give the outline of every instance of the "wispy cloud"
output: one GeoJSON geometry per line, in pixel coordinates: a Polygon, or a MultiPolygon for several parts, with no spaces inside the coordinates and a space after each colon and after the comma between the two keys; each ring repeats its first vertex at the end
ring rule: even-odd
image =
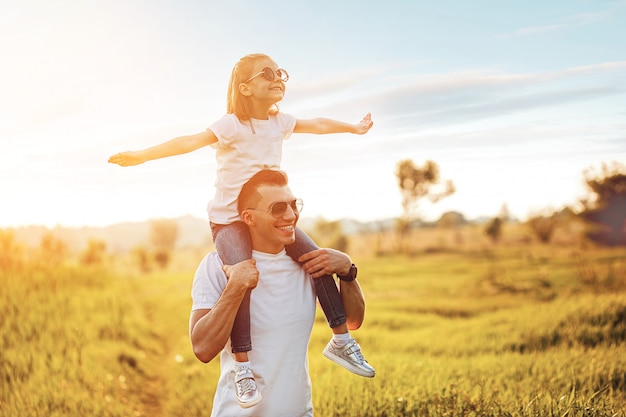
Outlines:
{"type": "Polygon", "coordinates": [[[511,33],[501,35],[501,37],[520,37],[531,36],[537,34],[563,31],[587,26],[603,22],[611,16],[611,12],[608,10],[598,12],[582,13],[564,17],[556,22],[552,23],[532,26],[525,26],[518,29],[511,33]]]}
{"type": "Polygon", "coordinates": [[[624,94],[626,90],[616,79],[626,75],[626,61],[619,61],[567,68],[561,70],[530,73],[512,73],[483,69],[436,74],[409,74],[402,77],[391,75],[383,71],[363,73],[362,77],[344,78],[349,80],[345,85],[325,84],[321,81],[315,82],[317,89],[295,99],[294,107],[312,114],[318,113],[334,115],[341,115],[355,108],[374,112],[378,119],[385,118],[393,125],[406,125],[412,129],[421,129],[448,123],[458,123],[545,108],[592,100],[624,94]]]}

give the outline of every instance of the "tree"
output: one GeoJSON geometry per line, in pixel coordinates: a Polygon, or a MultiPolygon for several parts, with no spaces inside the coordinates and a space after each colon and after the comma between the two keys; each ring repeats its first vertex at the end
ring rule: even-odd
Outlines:
{"type": "Polygon", "coordinates": [[[500,214],[498,216],[504,223],[511,221],[512,219],[507,203],[503,203],[500,210],[500,214]]]}
{"type": "Polygon", "coordinates": [[[444,213],[437,222],[437,226],[445,228],[452,228],[463,225],[467,223],[467,221],[462,213],[454,211],[449,211],[444,213]]]}
{"type": "Polygon", "coordinates": [[[175,220],[165,219],[160,219],[158,220],[153,220],[150,224],[150,239],[153,245],[157,248],[164,248],[170,250],[174,248],[178,235],[178,226],[175,220]]]}
{"type": "Polygon", "coordinates": [[[559,223],[559,217],[554,213],[550,214],[542,215],[534,215],[528,218],[526,223],[541,243],[549,243],[559,223]]]}
{"type": "Polygon", "coordinates": [[[166,250],[162,249],[157,249],[157,250],[154,255],[154,259],[156,263],[161,269],[165,269],[168,265],[171,259],[171,251],[166,250]]]}
{"type": "Polygon", "coordinates": [[[626,165],[614,161],[611,165],[603,163],[600,172],[589,169],[584,172],[586,184],[590,191],[590,197],[582,202],[584,209],[580,214],[583,219],[597,226],[597,228],[587,233],[588,237],[594,242],[606,245],[626,245],[626,165]]]}
{"type": "Polygon", "coordinates": [[[342,225],[340,221],[328,221],[321,219],[315,223],[315,228],[314,232],[323,246],[331,247],[340,251],[346,252],[348,248],[348,240],[343,231],[342,225]]]}
{"type": "Polygon", "coordinates": [[[151,258],[150,260],[149,252],[142,246],[135,246],[132,251],[132,256],[142,273],[149,273],[152,269],[151,258]]]}
{"type": "Polygon", "coordinates": [[[499,217],[495,217],[488,223],[485,228],[485,232],[491,239],[494,243],[498,242],[501,236],[502,232],[502,219],[499,217]]]}
{"type": "Polygon", "coordinates": [[[69,251],[66,243],[62,240],[58,238],[51,232],[47,232],[42,237],[38,253],[38,259],[42,266],[50,268],[60,266],[67,259],[69,251]]]}
{"type": "Polygon", "coordinates": [[[435,162],[428,160],[422,167],[416,166],[412,160],[408,159],[398,162],[396,169],[396,174],[402,197],[403,218],[408,224],[416,215],[419,201],[425,198],[434,203],[454,193],[455,189],[453,183],[449,180],[442,184],[440,181],[439,168],[435,162]]]}
{"type": "Polygon", "coordinates": [[[175,246],[176,241],[178,237],[178,226],[175,220],[161,219],[159,220],[155,220],[150,223],[150,238],[152,243],[155,248],[155,260],[159,266],[163,269],[168,265],[171,257],[171,253],[175,246]]]}
{"type": "Polygon", "coordinates": [[[90,239],[87,246],[80,256],[80,262],[84,265],[101,265],[105,259],[106,255],[106,243],[103,241],[95,239],[90,239]]]}
{"type": "Polygon", "coordinates": [[[396,168],[396,175],[402,196],[402,203],[403,213],[401,218],[397,219],[396,228],[398,235],[398,251],[411,254],[411,249],[406,244],[406,239],[412,227],[413,221],[419,218],[418,211],[418,205],[420,201],[425,198],[435,203],[447,196],[451,195],[455,191],[453,183],[449,180],[444,183],[440,183],[439,170],[438,165],[434,162],[429,160],[421,167],[415,165],[413,161],[409,159],[398,161],[396,168]]]}
{"type": "Polygon", "coordinates": [[[20,268],[24,262],[24,248],[16,242],[13,232],[7,229],[7,231],[0,229],[0,271],[7,271],[20,268]]]}

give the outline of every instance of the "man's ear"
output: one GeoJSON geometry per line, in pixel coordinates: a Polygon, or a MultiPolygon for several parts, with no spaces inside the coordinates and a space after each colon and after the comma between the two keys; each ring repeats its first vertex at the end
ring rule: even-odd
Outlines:
{"type": "Polygon", "coordinates": [[[252,94],[252,92],[246,83],[240,83],[239,86],[239,91],[242,95],[247,96],[251,96],[252,94]]]}
{"type": "Polygon", "coordinates": [[[253,224],[254,224],[255,220],[253,215],[251,214],[249,210],[244,210],[241,214],[240,216],[242,220],[245,224],[249,226],[253,224]]]}

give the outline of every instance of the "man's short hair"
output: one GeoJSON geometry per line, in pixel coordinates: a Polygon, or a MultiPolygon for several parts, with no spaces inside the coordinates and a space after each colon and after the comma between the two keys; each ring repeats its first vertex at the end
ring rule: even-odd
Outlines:
{"type": "Polygon", "coordinates": [[[247,181],[243,186],[239,194],[237,206],[239,215],[246,209],[253,207],[261,200],[261,196],[258,192],[258,189],[263,186],[276,186],[280,187],[288,185],[288,179],[287,174],[283,171],[266,169],[258,172],[247,181]]]}

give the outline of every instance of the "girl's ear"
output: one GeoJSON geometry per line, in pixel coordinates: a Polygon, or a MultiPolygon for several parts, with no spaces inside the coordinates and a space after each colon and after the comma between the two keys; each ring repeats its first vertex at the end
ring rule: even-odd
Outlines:
{"type": "Polygon", "coordinates": [[[239,91],[242,95],[247,96],[251,96],[252,94],[252,92],[246,83],[242,83],[240,84],[239,85],[239,91]]]}

